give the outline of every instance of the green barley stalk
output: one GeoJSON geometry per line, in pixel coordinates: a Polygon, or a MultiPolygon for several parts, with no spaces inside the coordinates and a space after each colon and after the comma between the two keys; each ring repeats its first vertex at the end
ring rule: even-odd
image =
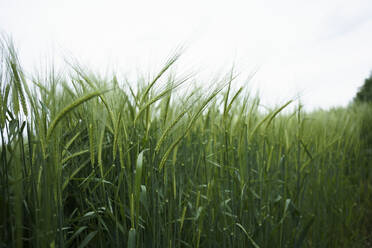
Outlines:
{"type": "Polygon", "coordinates": [[[93,124],[89,124],[88,131],[89,139],[90,155],[90,159],[92,167],[94,167],[95,161],[95,141],[94,137],[95,133],[94,130],[94,126],[93,124]]]}

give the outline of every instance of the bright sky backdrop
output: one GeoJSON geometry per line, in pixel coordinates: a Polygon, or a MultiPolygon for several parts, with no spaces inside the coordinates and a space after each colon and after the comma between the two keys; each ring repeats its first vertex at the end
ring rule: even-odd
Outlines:
{"type": "Polygon", "coordinates": [[[112,66],[116,69],[127,73],[155,71],[177,47],[185,44],[187,48],[177,67],[177,71],[192,70],[198,72],[201,78],[208,76],[212,78],[217,72],[227,72],[234,62],[241,75],[247,75],[259,66],[258,71],[251,83],[252,90],[259,90],[263,104],[271,105],[278,104],[295,97],[299,94],[307,109],[322,108],[347,105],[372,69],[372,0],[241,0],[129,0],[0,0],[0,31],[12,36],[25,68],[30,71],[39,65],[46,55],[60,58],[72,56],[77,58],[82,62],[95,68],[106,68],[112,66]]]}

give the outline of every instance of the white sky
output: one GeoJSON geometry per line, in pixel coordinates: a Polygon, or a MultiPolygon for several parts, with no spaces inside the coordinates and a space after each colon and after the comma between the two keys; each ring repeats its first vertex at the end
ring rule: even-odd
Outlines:
{"type": "Polygon", "coordinates": [[[73,56],[94,68],[106,68],[111,66],[123,72],[135,73],[139,70],[146,73],[156,71],[169,55],[180,45],[186,44],[187,49],[177,67],[177,72],[197,71],[201,79],[207,75],[211,78],[220,71],[227,72],[234,62],[238,71],[244,76],[249,74],[259,65],[259,70],[251,83],[251,88],[259,91],[264,104],[279,104],[300,94],[302,101],[308,109],[329,107],[339,105],[345,106],[354,96],[372,69],[372,0],[247,0],[243,1],[233,0],[182,0],[133,0],[129,1],[99,0],[0,0],[0,31],[12,36],[20,53],[21,60],[26,70],[30,71],[43,60],[43,56],[52,54],[56,57],[73,56]]]}

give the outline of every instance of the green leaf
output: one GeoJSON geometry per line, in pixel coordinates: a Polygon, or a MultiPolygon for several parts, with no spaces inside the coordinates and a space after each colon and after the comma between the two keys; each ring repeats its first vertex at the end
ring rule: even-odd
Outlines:
{"type": "Polygon", "coordinates": [[[89,233],[82,242],[79,247],[79,248],[83,248],[87,246],[92,239],[94,238],[98,231],[94,231],[90,233],[89,233]]]}
{"type": "Polygon", "coordinates": [[[129,231],[128,237],[128,241],[127,246],[129,248],[135,248],[136,246],[136,230],[133,228],[132,227],[129,231]]]}
{"type": "Polygon", "coordinates": [[[314,222],[315,220],[315,216],[312,216],[310,220],[309,220],[304,228],[300,234],[300,235],[294,246],[294,248],[298,248],[302,247],[302,245],[308,232],[310,228],[314,222]]]}

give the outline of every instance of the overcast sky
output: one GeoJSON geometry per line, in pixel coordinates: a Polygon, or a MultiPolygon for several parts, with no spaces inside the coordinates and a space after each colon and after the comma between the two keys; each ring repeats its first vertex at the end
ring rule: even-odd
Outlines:
{"type": "Polygon", "coordinates": [[[55,54],[54,57],[73,56],[94,68],[106,68],[110,66],[123,72],[130,73],[155,71],[175,49],[184,44],[187,48],[177,67],[180,72],[193,70],[199,73],[200,77],[212,76],[221,71],[227,72],[234,62],[243,78],[259,66],[258,72],[251,83],[251,88],[260,91],[263,103],[268,105],[279,104],[300,94],[302,101],[308,109],[347,105],[372,69],[372,0],[279,0],[247,0],[243,1],[195,0],[180,1],[176,0],[128,1],[99,0],[0,0],[0,31],[12,36],[19,51],[24,67],[30,71],[47,55],[55,54]]]}

